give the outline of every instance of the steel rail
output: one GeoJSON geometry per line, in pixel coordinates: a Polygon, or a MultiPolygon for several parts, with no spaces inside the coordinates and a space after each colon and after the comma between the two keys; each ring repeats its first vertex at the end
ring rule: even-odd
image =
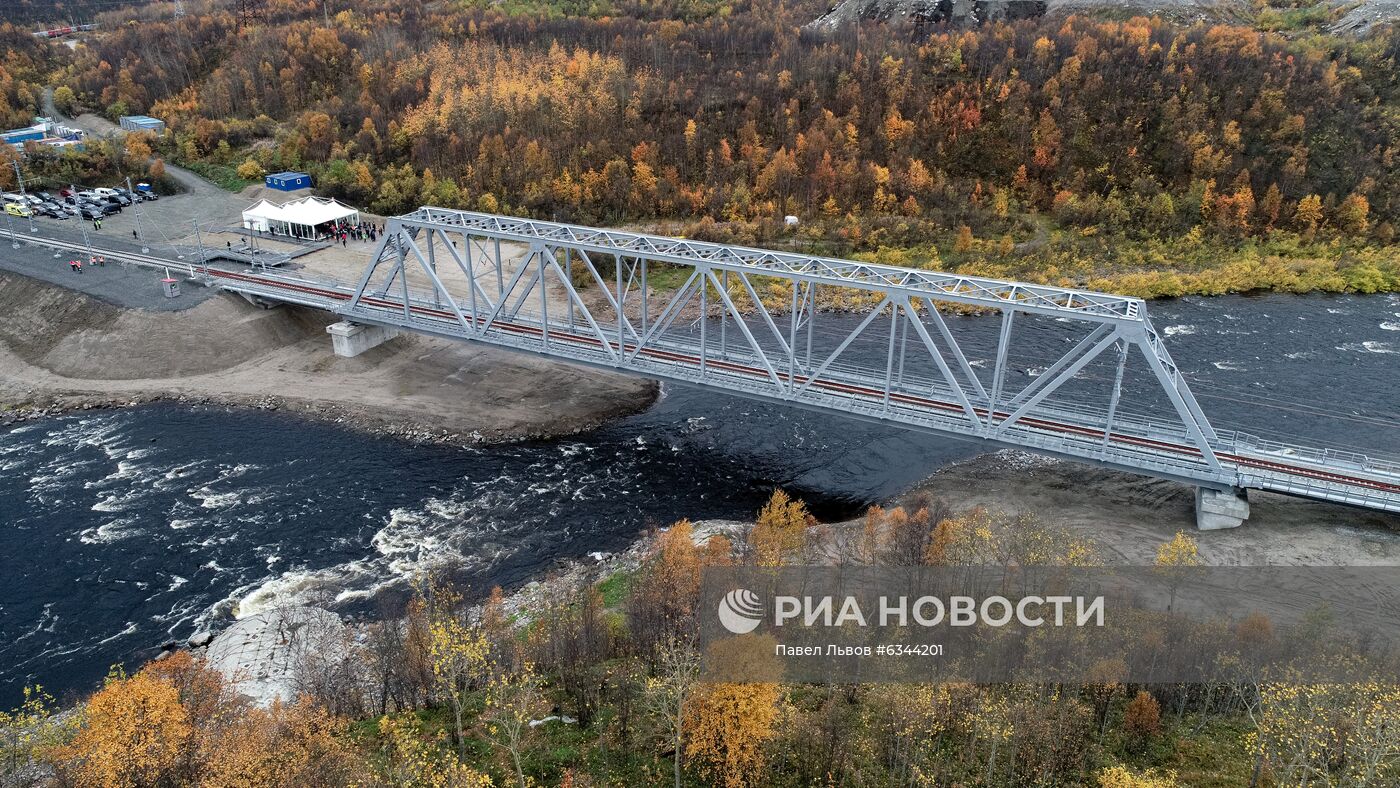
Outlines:
{"type": "MultiPolygon", "coordinates": [[[[1344,500],[1391,511],[1400,511],[1400,481],[1390,482],[1380,479],[1299,465],[1242,453],[1222,452],[1219,457],[1236,467],[1350,487],[1359,487],[1396,497],[1393,501],[1344,500]]],[[[273,293],[282,288],[323,298],[326,305],[348,302],[353,294],[349,289],[283,282],[275,277],[211,270],[211,276],[254,283],[273,293]]],[[[1201,453],[1195,446],[1113,431],[1108,440],[1112,443],[1197,462],[1201,453]]],[[[1104,436],[1100,428],[1036,417],[1023,421],[1034,430],[1099,440],[1104,436]]],[[[623,343],[620,349],[625,352],[640,351],[640,356],[700,369],[699,355],[623,343]]],[[[813,387],[838,394],[855,395],[876,404],[885,396],[885,390],[836,381],[811,380],[813,387]]],[[[962,404],[892,391],[891,400],[901,404],[948,413],[962,413],[962,404]]],[[[1348,497],[1309,486],[1300,490],[1295,483],[1276,484],[1272,476],[1262,476],[1252,486],[1339,501],[1348,497]]],[[[603,344],[611,344],[614,352],[619,350],[617,343],[552,327],[547,328],[551,342],[569,343],[601,349],[603,344]]],[[[755,379],[767,379],[771,373],[764,368],[718,359],[706,359],[706,367],[755,379]]],[[[538,325],[497,319],[493,327],[507,333],[537,338],[545,331],[538,325]]],[[[444,326],[457,323],[453,312],[424,305],[409,304],[409,312],[439,321],[444,326]]],[[[364,298],[364,302],[388,316],[403,314],[404,304],[392,298],[364,298]]],[[[793,378],[799,385],[808,383],[808,377],[800,374],[793,378]]],[[[986,408],[977,407],[978,416],[986,418],[986,408]]],[[[1008,413],[998,410],[995,415],[1003,419],[1008,413]]],[[[360,315],[379,323],[372,314],[360,315]]],[[[440,333],[461,334],[448,330],[440,333]]]]}
{"type": "MultiPolygon", "coordinates": [[[[456,339],[473,339],[513,349],[541,352],[575,362],[714,387],[732,393],[870,420],[1023,447],[1136,472],[1221,488],[1255,488],[1400,512],[1400,464],[1366,455],[1264,441],[1242,433],[1212,433],[1208,458],[1189,428],[1168,427],[1125,415],[1104,425],[1052,404],[1042,404],[995,433],[969,431],[968,412],[979,428],[1010,419],[1035,387],[1001,402],[984,392],[981,400],[959,400],[956,380],[938,378],[910,378],[925,394],[891,388],[892,361],[882,374],[886,386],[869,385],[866,368],[827,363],[818,369],[760,363],[764,351],[749,333],[750,346],[707,357],[691,337],[680,342],[651,327],[628,328],[612,338],[592,322],[593,335],[571,330],[545,312],[537,322],[515,310],[509,315],[466,313],[449,297],[450,309],[411,294],[404,274],[401,293],[365,292],[370,270],[359,288],[277,272],[244,272],[167,260],[148,254],[92,248],[113,260],[186,273],[189,278],[227,290],[334,312],[353,320],[406,328],[456,339]]],[[[716,258],[690,263],[713,286],[715,270],[758,270],[777,277],[796,260],[823,260],[822,266],[801,264],[803,281],[878,289],[878,281],[894,282],[886,267],[858,264],[843,270],[827,260],[499,217],[450,211],[493,226],[481,235],[498,240],[526,240],[522,221],[543,232],[590,230],[579,242],[550,239],[550,247],[662,259],[683,249],[660,242],[669,240],[716,258]],[[715,250],[734,251],[736,258],[724,262],[715,250]]],[[[1000,303],[1003,309],[1048,313],[1064,310],[1095,323],[1125,322],[1143,326],[1166,383],[1185,386],[1141,307],[1128,317],[1097,314],[1108,302],[1070,298],[1079,290],[1029,296],[1014,283],[979,280],[990,293],[972,295],[957,284],[954,297],[915,295],[963,302],[1000,303]]],[[[15,234],[24,242],[87,253],[87,244],[15,234]]],[[[900,279],[885,292],[910,292],[909,284],[925,287],[942,276],[912,272],[935,279],[900,279]]],[[[1071,369],[1074,352],[1061,359],[1061,369],[1071,369]]],[[[512,291],[503,291],[495,307],[505,306],[512,291]]],[[[489,297],[473,278],[473,294],[489,297]]],[[[428,265],[411,241],[408,249],[428,265]]],[[[783,343],[795,361],[795,344],[783,343]]],[[[434,274],[435,287],[445,289],[434,274]]]]}

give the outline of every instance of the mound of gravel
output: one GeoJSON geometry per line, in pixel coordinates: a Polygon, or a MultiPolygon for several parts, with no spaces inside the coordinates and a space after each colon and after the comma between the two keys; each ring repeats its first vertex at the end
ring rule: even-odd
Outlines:
{"type": "Polygon", "coordinates": [[[7,316],[0,324],[0,341],[26,362],[68,378],[124,380],[190,375],[225,369],[310,337],[322,335],[331,317],[308,310],[286,309],[262,310],[235,296],[219,296],[179,313],[121,309],[83,294],[20,276],[0,274],[0,314],[7,316]]]}

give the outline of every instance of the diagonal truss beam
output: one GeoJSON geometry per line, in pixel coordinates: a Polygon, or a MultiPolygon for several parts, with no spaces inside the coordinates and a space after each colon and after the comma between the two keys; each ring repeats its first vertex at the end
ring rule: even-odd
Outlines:
{"type": "Polygon", "coordinates": [[[726,245],[434,207],[425,207],[397,219],[406,226],[437,226],[457,228],[466,233],[499,240],[557,245],[609,254],[641,257],[684,265],[710,264],[715,267],[786,277],[801,276],[827,284],[877,291],[900,289],[910,296],[994,308],[1012,305],[1023,311],[1116,322],[1140,322],[1146,317],[1141,299],[1090,291],[909,269],[861,262],[726,245]]]}
{"type": "Polygon", "coordinates": [[[1105,462],[1129,469],[1136,463],[1170,466],[1177,477],[1227,485],[1230,474],[1219,459],[1219,441],[1137,299],[650,236],[528,220],[429,208],[390,221],[383,239],[338,313],[383,322],[399,311],[399,324],[640,374],[707,385],[730,392],[1105,462]],[[1090,330],[1020,391],[1007,391],[1010,358],[1019,348],[1013,329],[1021,315],[1049,315],[1090,330]],[[1002,317],[989,381],[984,382],[937,303],[994,305],[1002,317]],[[1134,412],[1122,376],[1130,347],[1170,406],[1167,417],[1134,412]],[[1101,406],[1076,400],[1094,378],[1070,388],[1067,384],[1114,346],[1119,364],[1112,389],[1105,391],[1101,406]],[[859,320],[821,311],[817,291],[863,289],[878,296],[859,320]],[[680,288],[655,293],[648,283],[648,268],[686,268],[680,288]],[[792,304],[764,302],[755,276],[784,281],[792,304]],[[524,243],[528,250],[507,271],[502,247],[524,243]],[[598,255],[611,255],[616,267],[605,276],[597,264],[598,255]],[[410,292],[410,277],[428,289],[410,292]],[[1152,446],[1183,447],[1173,454],[1152,446]],[[441,276],[439,261],[453,277],[441,276]]]}

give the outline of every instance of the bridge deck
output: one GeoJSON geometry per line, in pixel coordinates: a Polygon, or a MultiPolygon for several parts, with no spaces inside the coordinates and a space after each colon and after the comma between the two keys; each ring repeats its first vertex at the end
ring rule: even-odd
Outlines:
{"type": "Polygon", "coordinates": [[[1283,444],[1210,428],[1138,299],[1025,285],[468,213],[426,209],[389,222],[385,240],[357,285],[288,272],[204,267],[120,252],[131,262],[173,269],[226,290],[334,312],[350,320],[503,347],[855,418],[1015,447],[1218,489],[1254,488],[1400,513],[1400,461],[1361,454],[1283,444]],[[1088,323],[1093,329],[1031,384],[1014,393],[1004,379],[1014,316],[1023,313],[1088,323]],[[930,300],[982,306],[994,304],[1004,317],[992,379],[975,371],[930,300]],[[811,343],[819,287],[857,288],[874,294],[864,319],[839,346],[813,354],[811,343]],[[1131,411],[1123,397],[1123,377],[1130,350],[1139,350],[1145,378],[1159,385],[1158,399],[1169,404],[1157,413],[1131,411]],[[1098,405],[1067,394],[1091,360],[1107,351],[1118,357],[1116,382],[1098,405]],[[688,267],[691,276],[678,292],[659,294],[647,286],[648,264],[688,267]],[[774,315],[757,296],[757,288],[776,282],[791,289],[792,310],[774,315]],[[854,360],[843,352],[856,339],[889,352],[854,360]],[[528,245],[523,260],[509,260],[500,242],[528,245]],[[605,249],[613,259],[611,271],[598,263],[605,249]]]}

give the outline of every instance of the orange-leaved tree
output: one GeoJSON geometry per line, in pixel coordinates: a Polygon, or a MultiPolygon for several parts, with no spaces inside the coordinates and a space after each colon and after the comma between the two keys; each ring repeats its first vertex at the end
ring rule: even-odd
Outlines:
{"type": "Polygon", "coordinates": [[[189,751],[194,739],[194,728],[176,687],[152,673],[142,672],[129,677],[116,670],[107,679],[104,687],[92,696],[82,711],[82,721],[74,739],[54,753],[55,764],[64,778],[83,788],[132,788],[178,784],[184,781],[181,767],[189,763],[189,751]]]}

